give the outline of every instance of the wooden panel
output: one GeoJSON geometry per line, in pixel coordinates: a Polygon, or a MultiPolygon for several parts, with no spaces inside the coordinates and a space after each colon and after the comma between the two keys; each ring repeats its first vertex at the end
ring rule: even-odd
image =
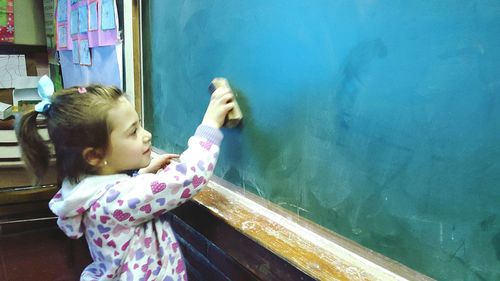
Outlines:
{"type": "MultiPolygon", "coordinates": [[[[42,208],[34,209],[33,208],[32,212],[18,214],[14,219],[11,213],[7,218],[0,218],[0,236],[5,235],[23,232],[31,232],[37,229],[46,229],[54,226],[56,219],[51,212],[46,210],[42,208]],[[26,217],[28,219],[19,219],[19,216],[26,217]]],[[[45,203],[45,207],[47,206],[45,203]]]]}
{"type": "Polygon", "coordinates": [[[17,160],[21,158],[21,154],[20,147],[16,145],[11,145],[13,146],[0,146],[0,159],[4,160],[7,159],[17,160]]]}
{"type": "MultiPolygon", "coordinates": [[[[53,216],[48,209],[48,202],[58,190],[56,168],[52,159],[46,175],[41,181],[39,185],[34,186],[35,180],[32,174],[25,169],[25,165],[21,160],[21,153],[14,130],[11,128],[6,130],[0,130],[0,222],[2,226],[0,230],[4,234],[7,228],[14,231],[20,227],[34,224],[12,224],[13,221],[38,218],[49,216],[53,216]]],[[[48,140],[49,138],[47,128],[41,127],[39,131],[43,139],[48,140]]],[[[43,126],[43,121],[39,120],[40,125],[43,126]]],[[[43,226],[43,222],[35,224],[43,226]]]]}
{"type": "Polygon", "coordinates": [[[188,275],[190,281],[203,280],[207,280],[206,276],[210,276],[212,280],[228,281],[232,280],[227,278],[225,274],[215,267],[208,259],[208,258],[198,251],[190,246],[188,242],[183,239],[183,237],[178,237],[178,242],[180,243],[183,256],[186,264],[186,268],[188,275]]]}
{"type": "Polygon", "coordinates": [[[178,235],[190,243],[190,248],[196,249],[200,252],[204,253],[210,263],[228,276],[229,280],[272,280],[303,281],[314,280],[312,278],[293,265],[265,247],[257,243],[249,237],[235,229],[217,216],[214,216],[207,208],[195,203],[186,203],[171,212],[180,219],[178,220],[173,220],[171,224],[178,235]],[[202,240],[197,237],[201,233],[207,241],[202,240]],[[184,227],[186,223],[190,227],[184,227]],[[217,249],[223,250],[220,253],[217,249]]]}
{"type": "MultiPolygon", "coordinates": [[[[30,173],[23,167],[12,167],[10,168],[0,168],[0,190],[4,188],[20,187],[25,186],[29,186],[34,183],[34,179],[30,173]]],[[[56,170],[54,166],[50,166],[46,176],[41,182],[41,184],[53,184],[57,182],[56,170]]]]}
{"type": "MultiPolygon", "coordinates": [[[[23,161],[22,163],[20,147],[17,142],[17,138],[14,129],[8,129],[6,130],[0,130],[0,188],[6,187],[31,185],[34,181],[31,175],[25,171],[23,161]]],[[[42,183],[56,183],[55,170],[54,167],[49,167],[48,175],[42,181],[42,183]]],[[[44,140],[49,141],[48,129],[43,124],[44,121],[40,120],[39,123],[39,133],[44,140]]],[[[51,166],[55,163],[54,158],[51,161],[51,166]]],[[[49,149],[53,150],[52,146],[49,142],[49,149]]]]}
{"type": "Polygon", "coordinates": [[[1,205],[0,203],[0,235],[4,234],[28,231],[39,228],[45,228],[54,225],[56,217],[48,208],[48,200],[41,200],[43,201],[38,201],[1,205]]]}
{"type": "Polygon", "coordinates": [[[17,168],[24,167],[24,162],[20,159],[2,159],[0,162],[0,169],[9,168],[17,168]]]}
{"type": "MultiPolygon", "coordinates": [[[[13,104],[13,98],[12,96],[13,88],[2,88],[4,89],[0,89],[0,102],[2,102],[8,104],[13,104]]],[[[0,129],[12,129],[14,124],[14,120],[15,119],[12,118],[5,120],[0,120],[0,129]]],[[[3,54],[8,54],[2,50],[3,45],[0,45],[0,53],[3,54]]]]}
{"type": "MultiPolygon", "coordinates": [[[[14,130],[0,130],[0,146],[6,143],[8,144],[17,143],[17,138],[14,130]]],[[[39,129],[39,133],[42,137],[45,140],[49,140],[48,131],[46,128],[42,128],[44,129],[39,129]]]]}
{"type": "Polygon", "coordinates": [[[5,188],[0,190],[0,205],[6,204],[21,203],[25,202],[42,201],[42,200],[47,201],[54,196],[58,189],[58,185],[48,185],[44,186],[31,187],[24,189],[7,189],[5,188]]]}
{"type": "MultiPolygon", "coordinates": [[[[207,209],[191,202],[175,210],[167,215],[169,217],[170,223],[176,234],[180,238],[179,241],[183,248],[184,255],[192,265],[196,267],[196,271],[201,272],[197,268],[208,267],[205,265],[196,265],[199,263],[210,263],[210,267],[216,268],[218,271],[223,272],[224,278],[231,280],[247,281],[254,280],[258,280],[258,277],[249,271],[228,252],[226,247],[219,242],[220,238],[229,241],[234,241],[239,240],[234,238],[235,233],[238,238],[246,238],[240,233],[233,230],[226,233],[218,239],[213,234],[217,233],[217,228],[224,227],[224,223],[209,213],[207,209]],[[186,256],[185,251],[193,252],[193,262],[186,256]],[[201,259],[196,255],[200,255],[204,258],[201,259]]],[[[244,243],[238,243],[243,249],[244,243]]],[[[255,250],[254,254],[258,253],[255,250]]]]}
{"type": "Polygon", "coordinates": [[[12,204],[0,205],[0,221],[10,220],[13,216],[17,219],[27,219],[43,217],[50,216],[55,216],[49,211],[47,200],[42,201],[28,202],[12,204]]]}
{"type": "MultiPolygon", "coordinates": [[[[0,130],[0,168],[7,167],[17,166],[21,166],[21,151],[19,146],[17,142],[17,138],[14,130],[0,130]]],[[[39,132],[43,139],[47,141],[49,140],[48,132],[47,128],[40,128],[39,132]]],[[[50,149],[52,150],[52,146],[49,144],[50,149]]]]}
{"type": "Polygon", "coordinates": [[[6,188],[0,189],[0,216],[1,232],[6,233],[8,228],[11,231],[16,231],[22,227],[31,226],[38,226],[42,227],[45,225],[44,221],[38,221],[39,218],[55,217],[48,208],[48,201],[52,198],[59,188],[59,185],[48,185],[44,186],[19,188],[6,188]],[[32,220],[34,219],[38,222],[35,224],[12,224],[11,222],[27,220],[32,220]]]}

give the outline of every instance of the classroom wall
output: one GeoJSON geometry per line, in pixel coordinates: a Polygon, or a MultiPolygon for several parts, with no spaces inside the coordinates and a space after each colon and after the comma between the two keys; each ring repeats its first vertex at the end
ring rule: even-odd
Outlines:
{"type": "Polygon", "coordinates": [[[212,0],[144,2],[144,63],[146,127],[154,134],[153,144],[165,150],[181,152],[200,121],[209,98],[206,88],[213,77],[225,75],[233,86],[245,116],[242,127],[224,131],[225,137],[216,174],[235,184],[372,249],[439,280],[500,280],[500,97],[500,1],[455,1],[356,1],[322,0],[232,1],[212,0]]]}
{"type": "Polygon", "coordinates": [[[14,0],[14,23],[15,33],[14,42],[15,44],[36,45],[46,45],[45,28],[43,8],[43,1],[39,0],[14,0]]]}

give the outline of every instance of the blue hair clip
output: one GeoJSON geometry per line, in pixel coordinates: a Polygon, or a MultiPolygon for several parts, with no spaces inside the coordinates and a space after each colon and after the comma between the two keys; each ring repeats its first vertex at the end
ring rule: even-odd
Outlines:
{"type": "Polygon", "coordinates": [[[39,103],[35,105],[35,111],[39,112],[40,113],[46,113],[49,109],[51,105],[51,98],[54,92],[54,85],[50,78],[46,75],[42,76],[38,83],[38,88],[37,86],[38,93],[41,99],[39,103]]]}

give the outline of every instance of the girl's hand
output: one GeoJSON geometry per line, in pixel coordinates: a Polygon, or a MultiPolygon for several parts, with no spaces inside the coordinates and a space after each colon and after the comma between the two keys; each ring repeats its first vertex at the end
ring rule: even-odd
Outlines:
{"type": "Polygon", "coordinates": [[[163,155],[159,155],[151,160],[150,164],[146,167],[139,170],[138,172],[139,174],[148,173],[155,173],[159,170],[170,164],[171,160],[174,159],[178,158],[180,156],[177,154],[161,154],[163,155]]]}
{"type": "Polygon", "coordinates": [[[216,90],[212,93],[211,98],[202,122],[203,125],[207,125],[212,127],[219,128],[224,124],[225,119],[228,112],[233,109],[234,105],[234,96],[232,92],[229,88],[221,87],[216,90]]]}

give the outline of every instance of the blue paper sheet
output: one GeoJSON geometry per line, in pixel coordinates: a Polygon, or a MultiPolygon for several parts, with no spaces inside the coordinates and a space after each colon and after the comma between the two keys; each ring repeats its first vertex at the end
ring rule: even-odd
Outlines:
{"type": "Polygon", "coordinates": [[[67,1],[65,0],[58,0],[58,4],[57,8],[58,10],[57,17],[57,21],[59,22],[63,22],[67,20],[67,1]]]}
{"type": "Polygon", "coordinates": [[[59,51],[63,81],[63,85],[65,88],[75,86],[94,84],[98,84],[113,85],[122,88],[121,76],[118,61],[119,60],[116,49],[116,46],[105,46],[92,48],[92,66],[83,66],[79,64],[73,64],[72,59],[72,51],[59,51]]]}
{"type": "Polygon", "coordinates": [[[97,30],[98,28],[98,23],[97,6],[97,2],[94,2],[89,4],[89,30],[97,30]]]}
{"type": "MultiPolygon", "coordinates": [[[[83,65],[91,65],[91,57],[88,40],[82,40],[80,41],[79,50],[80,64],[83,65]]],[[[73,52],[75,51],[74,49],[73,52]]]]}
{"type": "Polygon", "coordinates": [[[58,26],[58,45],[62,47],[66,47],[67,45],[67,35],[66,26],[62,25],[64,26],[58,26]]]}
{"type": "Polygon", "coordinates": [[[72,50],[73,48],[72,57],[72,62],[75,64],[79,64],[79,63],[78,40],[73,40],[72,43],[72,50]]]}
{"type": "Polygon", "coordinates": [[[79,31],[80,33],[84,33],[88,31],[88,13],[87,6],[86,4],[84,5],[79,6],[78,10],[79,18],[79,31]]]}
{"type": "Polygon", "coordinates": [[[75,10],[71,10],[70,17],[70,27],[71,35],[73,35],[78,33],[78,18],[79,16],[78,9],[73,9],[75,10]]]}
{"type": "Polygon", "coordinates": [[[112,0],[102,0],[101,21],[101,29],[103,30],[114,29],[115,27],[115,18],[114,5],[114,1],[112,0]]]}

